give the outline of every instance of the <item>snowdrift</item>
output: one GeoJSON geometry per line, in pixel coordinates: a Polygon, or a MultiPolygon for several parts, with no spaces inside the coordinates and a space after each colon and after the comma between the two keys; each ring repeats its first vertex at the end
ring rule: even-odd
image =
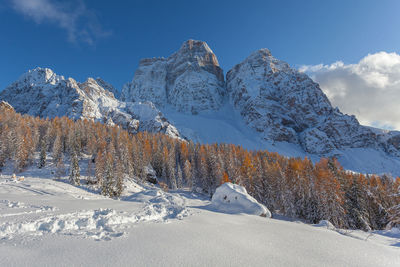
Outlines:
{"type": "Polygon", "coordinates": [[[216,189],[216,191],[212,198],[212,207],[219,211],[232,214],[239,213],[258,215],[266,217],[271,217],[271,212],[263,205],[257,202],[254,198],[249,195],[244,187],[230,183],[224,183],[216,189]]]}

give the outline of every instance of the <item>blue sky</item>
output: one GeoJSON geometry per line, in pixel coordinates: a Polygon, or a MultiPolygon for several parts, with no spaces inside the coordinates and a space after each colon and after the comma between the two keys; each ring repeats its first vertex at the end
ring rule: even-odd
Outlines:
{"type": "Polygon", "coordinates": [[[364,0],[342,1],[271,1],[263,0],[234,1],[198,1],[185,0],[180,1],[152,0],[124,1],[76,0],[69,1],[48,0],[0,0],[0,90],[5,87],[26,71],[37,66],[52,68],[56,73],[82,81],[89,77],[101,77],[120,89],[124,83],[131,80],[139,60],[146,57],[168,56],[179,48],[184,41],[191,38],[206,41],[216,54],[225,72],[248,56],[251,52],[260,48],[269,48],[274,56],[296,67],[304,65],[331,64],[339,60],[347,64],[359,62],[365,56],[381,51],[398,53],[400,46],[400,1],[393,0],[371,1],[364,0]]]}
{"type": "Polygon", "coordinates": [[[58,73],[81,80],[89,76],[101,76],[119,88],[126,82],[131,79],[140,57],[167,56],[179,48],[182,42],[190,38],[205,40],[216,53],[225,72],[235,64],[240,62],[254,50],[265,47],[270,49],[275,56],[288,62],[293,66],[328,63],[338,60],[346,62],[355,62],[367,54],[383,50],[397,53],[400,46],[400,17],[398,13],[400,9],[400,1],[232,1],[167,1],[163,0],[115,1],[68,1],[42,0],[37,2],[50,3],[66,14],[73,15],[80,6],[84,6],[83,14],[76,20],[76,32],[87,29],[88,24],[96,23],[100,33],[91,32],[92,40],[88,41],[76,34],[74,41],[69,36],[68,30],[60,26],[58,21],[39,14],[37,19],[31,14],[24,13],[20,7],[23,3],[37,0],[2,0],[0,11],[1,56],[0,67],[0,88],[3,88],[27,70],[37,66],[50,67],[58,73]]]}

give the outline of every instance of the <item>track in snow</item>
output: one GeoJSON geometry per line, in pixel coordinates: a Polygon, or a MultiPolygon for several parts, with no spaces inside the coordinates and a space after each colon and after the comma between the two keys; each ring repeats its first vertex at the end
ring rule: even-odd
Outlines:
{"type": "Polygon", "coordinates": [[[0,200],[0,240],[4,242],[17,238],[36,237],[51,234],[74,236],[99,240],[110,240],[124,235],[126,229],[138,223],[147,222],[166,222],[172,219],[182,219],[190,214],[184,198],[177,194],[166,193],[157,188],[147,189],[121,198],[125,201],[117,201],[103,197],[65,183],[48,179],[27,178],[24,182],[15,181],[6,176],[0,182],[0,192],[4,196],[10,195],[14,198],[20,195],[28,195],[26,200],[40,201],[45,196],[48,201],[56,203],[71,198],[70,205],[75,211],[67,213],[65,208],[61,208],[45,205],[39,205],[5,199],[0,200]],[[133,212],[131,207],[122,211],[115,210],[114,205],[128,205],[134,207],[133,212]],[[96,208],[83,210],[86,201],[93,203],[96,208]],[[104,203],[109,208],[103,208],[104,203]]]}

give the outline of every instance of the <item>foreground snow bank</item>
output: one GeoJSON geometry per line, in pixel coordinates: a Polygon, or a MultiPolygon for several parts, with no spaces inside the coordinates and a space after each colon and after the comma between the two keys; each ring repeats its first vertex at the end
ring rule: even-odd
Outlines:
{"type": "Polygon", "coordinates": [[[134,224],[142,222],[166,222],[171,219],[181,219],[189,214],[185,206],[184,200],[180,197],[164,193],[161,193],[145,202],[144,209],[133,212],[117,211],[113,209],[103,209],[87,210],[63,214],[54,214],[29,221],[15,222],[11,221],[0,224],[0,240],[9,240],[19,236],[40,236],[46,234],[59,234],[73,236],[80,236],[97,240],[103,240],[107,241],[113,238],[122,236],[125,232],[125,230],[134,224]]]}
{"type": "Polygon", "coordinates": [[[216,191],[212,198],[212,205],[216,210],[227,213],[242,213],[258,215],[266,217],[271,217],[270,211],[263,205],[257,202],[254,198],[249,195],[244,187],[230,183],[224,183],[216,189],[216,191]]]}
{"type": "MultiPolygon", "coordinates": [[[[0,198],[9,198],[13,199],[0,199],[0,244],[8,240],[24,240],[28,238],[49,235],[60,235],[81,237],[107,241],[124,235],[134,225],[149,222],[166,222],[177,219],[183,219],[191,214],[186,204],[186,198],[178,194],[165,192],[158,188],[139,185],[133,181],[129,181],[126,185],[124,196],[118,201],[91,193],[82,187],[77,187],[58,181],[38,177],[33,179],[29,177],[23,182],[12,180],[10,175],[0,176],[0,198]],[[31,203],[40,203],[44,200],[55,204],[54,206],[33,204],[31,203]],[[68,199],[69,205],[62,204],[68,199]]],[[[0,256],[0,266],[4,266],[0,256]]]]}

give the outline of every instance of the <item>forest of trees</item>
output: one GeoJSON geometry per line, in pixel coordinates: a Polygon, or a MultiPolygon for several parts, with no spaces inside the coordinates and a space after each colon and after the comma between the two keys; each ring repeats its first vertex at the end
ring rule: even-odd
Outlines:
{"type": "Polygon", "coordinates": [[[16,113],[12,109],[2,108],[0,112],[0,170],[8,162],[13,162],[15,172],[20,172],[34,163],[34,155],[39,155],[37,167],[42,168],[50,164],[54,167],[55,177],[68,176],[72,184],[78,185],[82,182],[79,163],[83,155],[94,160],[88,160],[87,172],[81,175],[86,177],[85,182],[97,186],[103,195],[117,197],[122,194],[125,177],[131,177],[143,182],[146,178],[146,169],[149,165],[154,169],[159,180],[165,182],[170,189],[184,188],[201,188],[204,193],[211,195],[220,184],[228,181],[244,186],[251,195],[264,204],[273,212],[315,223],[323,219],[332,222],[336,227],[367,230],[372,229],[382,229],[389,225],[400,225],[400,178],[394,179],[388,176],[364,175],[343,170],[336,160],[323,158],[316,165],[306,158],[289,158],[265,151],[249,151],[239,146],[228,144],[198,144],[171,138],[165,135],[142,132],[134,135],[117,126],[112,127],[88,120],[74,121],[65,117],[50,119],[42,119],[16,113]],[[64,162],[69,162],[70,167],[66,169],[64,162]],[[47,158],[51,154],[51,162],[47,158]]]}

